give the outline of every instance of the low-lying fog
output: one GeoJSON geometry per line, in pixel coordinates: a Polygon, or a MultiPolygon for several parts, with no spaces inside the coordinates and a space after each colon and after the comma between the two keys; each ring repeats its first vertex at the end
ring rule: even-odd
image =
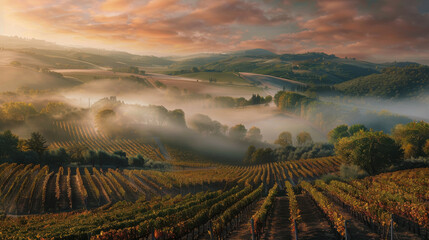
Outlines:
{"type": "Polygon", "coordinates": [[[348,97],[345,101],[339,98],[333,97],[322,97],[321,100],[326,101],[338,103],[351,108],[357,108],[363,111],[381,111],[386,110],[393,113],[401,115],[406,116],[412,119],[419,120],[429,121],[429,92],[415,99],[386,100],[381,99],[377,99],[372,97],[358,98],[352,98],[348,97]]]}
{"type": "MultiPolygon", "coordinates": [[[[294,137],[301,131],[308,131],[316,142],[326,141],[326,128],[323,132],[311,122],[278,111],[273,102],[268,106],[261,105],[257,106],[248,106],[241,108],[214,108],[212,103],[203,97],[204,95],[242,97],[249,98],[254,92],[264,96],[282,89],[277,86],[270,85],[270,88],[266,88],[267,84],[263,84],[258,87],[251,86],[247,87],[224,84],[209,84],[209,83],[160,74],[151,74],[145,77],[152,86],[158,81],[167,85],[167,89],[151,88],[137,81],[132,81],[128,79],[121,73],[114,74],[106,70],[94,69],[92,70],[79,70],[86,72],[101,73],[105,79],[94,78],[74,87],[66,86],[58,90],[58,94],[63,96],[74,106],[85,108],[102,98],[116,95],[117,99],[129,104],[152,105],[164,105],[168,110],[183,109],[187,120],[196,114],[204,114],[217,121],[230,127],[239,124],[244,124],[248,129],[254,126],[260,128],[263,136],[263,141],[273,142],[281,131],[290,131],[294,137]]],[[[350,109],[357,108],[362,112],[387,110],[393,113],[407,116],[414,120],[429,120],[429,107],[423,101],[409,100],[380,100],[372,98],[353,98],[321,97],[321,101],[333,102],[350,109]]],[[[67,77],[67,73],[74,73],[78,70],[65,70],[61,72],[67,77]]],[[[9,79],[5,71],[1,78],[9,79]]],[[[1,87],[2,91],[11,89],[1,87]]],[[[419,99],[429,99],[423,97],[419,99]]],[[[46,95],[44,100],[46,103],[46,95]]]]}
{"type": "MultiPolygon", "coordinates": [[[[198,100],[186,100],[186,97],[180,96],[173,96],[169,90],[149,89],[141,87],[138,83],[114,79],[95,80],[63,92],[63,95],[72,100],[76,104],[80,104],[80,107],[88,107],[88,102],[94,102],[104,97],[116,95],[117,99],[129,104],[152,105],[162,105],[170,110],[177,109],[181,109],[185,112],[185,116],[187,120],[195,114],[203,114],[207,115],[211,118],[231,127],[237,124],[243,124],[248,129],[254,126],[260,128],[263,136],[263,141],[273,142],[282,131],[289,131],[295,136],[302,131],[307,131],[311,133],[313,140],[318,142],[326,140],[326,136],[309,122],[303,119],[298,119],[284,113],[279,112],[273,103],[268,106],[261,105],[257,106],[248,106],[241,108],[214,108],[209,101],[204,99],[198,100]]],[[[215,89],[211,88],[210,92],[212,96],[231,96],[227,92],[219,91],[215,92],[215,89]]],[[[242,96],[246,98],[250,98],[251,92],[237,96],[234,93],[233,97],[237,97],[242,96]]],[[[175,77],[169,77],[171,80],[175,77]]]]}

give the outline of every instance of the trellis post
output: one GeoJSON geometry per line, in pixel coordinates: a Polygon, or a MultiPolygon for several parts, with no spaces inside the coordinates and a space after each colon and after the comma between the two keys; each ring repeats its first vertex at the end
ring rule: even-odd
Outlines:
{"type": "Polygon", "coordinates": [[[347,220],[344,221],[345,233],[345,240],[349,240],[347,228],[347,220]]]}
{"type": "Polygon", "coordinates": [[[209,225],[210,239],[213,240],[214,240],[214,235],[212,226],[212,222],[210,219],[209,225]]]}
{"type": "Polygon", "coordinates": [[[393,232],[394,219],[393,216],[394,216],[392,213],[391,217],[390,230],[391,238],[389,239],[393,240],[394,239],[393,234],[394,230],[393,232]]]}
{"type": "Polygon", "coordinates": [[[254,220],[255,219],[251,218],[251,224],[252,236],[252,240],[256,240],[255,233],[254,220]]]}
{"type": "Polygon", "coordinates": [[[294,220],[294,226],[295,234],[294,232],[295,240],[298,240],[298,232],[297,223],[295,219],[294,220]]]}

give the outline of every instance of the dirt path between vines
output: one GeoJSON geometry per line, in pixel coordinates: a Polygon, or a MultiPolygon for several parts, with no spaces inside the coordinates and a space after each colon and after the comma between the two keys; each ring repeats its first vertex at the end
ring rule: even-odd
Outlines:
{"type": "Polygon", "coordinates": [[[337,235],[333,231],[328,221],[323,214],[318,208],[308,194],[302,194],[295,196],[297,197],[298,207],[301,212],[301,216],[302,220],[298,225],[298,239],[303,240],[337,240],[337,235]]]}
{"type": "Polygon", "coordinates": [[[289,200],[287,196],[280,196],[282,197],[277,197],[272,215],[269,217],[267,226],[266,231],[262,239],[267,240],[287,240],[291,239],[291,225],[290,221],[289,200]]]}
{"type": "Polygon", "coordinates": [[[259,210],[265,199],[266,198],[260,198],[262,199],[258,201],[253,209],[251,210],[249,215],[245,217],[246,220],[239,224],[238,228],[231,233],[227,239],[236,240],[251,239],[252,237],[251,231],[250,219],[253,215],[254,214],[259,210]]]}

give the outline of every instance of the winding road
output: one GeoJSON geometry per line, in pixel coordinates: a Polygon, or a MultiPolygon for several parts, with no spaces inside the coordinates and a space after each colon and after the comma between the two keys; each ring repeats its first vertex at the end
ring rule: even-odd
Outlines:
{"type": "Polygon", "coordinates": [[[254,73],[240,72],[240,76],[244,78],[249,81],[253,82],[257,84],[261,84],[265,92],[270,95],[274,95],[279,91],[283,90],[283,88],[289,90],[294,90],[307,87],[309,85],[296,81],[292,80],[268,75],[258,74],[254,73]]]}

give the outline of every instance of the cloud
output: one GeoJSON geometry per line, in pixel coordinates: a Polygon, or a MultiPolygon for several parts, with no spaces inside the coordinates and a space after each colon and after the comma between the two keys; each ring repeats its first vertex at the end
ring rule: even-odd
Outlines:
{"type": "Polygon", "coordinates": [[[429,43],[429,14],[421,9],[428,9],[420,6],[424,1],[380,0],[376,1],[358,0],[285,0],[281,1],[231,0],[206,1],[202,0],[95,0],[24,0],[20,1],[4,0],[8,15],[5,20],[17,22],[43,34],[67,36],[80,39],[86,39],[105,45],[110,45],[128,50],[158,52],[164,54],[198,52],[221,52],[256,47],[267,48],[274,51],[287,52],[322,51],[343,55],[366,58],[385,57],[411,58],[415,56],[422,58],[428,55],[429,43]]]}
{"type": "Polygon", "coordinates": [[[101,9],[108,12],[114,12],[126,10],[132,2],[132,0],[108,0],[104,2],[103,2],[101,6],[101,9]]]}
{"type": "Polygon", "coordinates": [[[417,54],[428,54],[429,46],[429,13],[419,13],[418,5],[419,1],[381,0],[369,6],[367,1],[358,0],[354,1],[343,1],[335,0],[331,1],[323,0],[318,0],[319,16],[298,22],[301,30],[295,33],[287,34],[287,37],[296,41],[307,41],[302,50],[311,50],[317,48],[328,50],[332,53],[339,53],[343,55],[349,54],[362,57],[373,57],[377,55],[396,57],[407,57],[417,54]]]}

